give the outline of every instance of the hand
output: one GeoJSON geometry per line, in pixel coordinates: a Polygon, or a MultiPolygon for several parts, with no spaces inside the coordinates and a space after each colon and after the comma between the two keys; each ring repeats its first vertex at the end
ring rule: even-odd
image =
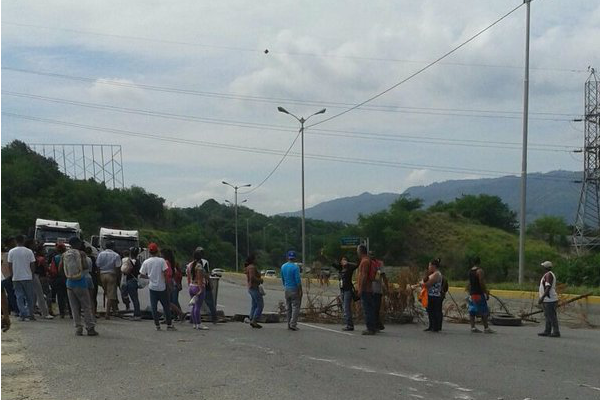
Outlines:
{"type": "Polygon", "coordinates": [[[545,299],[541,298],[538,300],[538,304],[541,305],[543,304],[543,300],[545,299]]]}

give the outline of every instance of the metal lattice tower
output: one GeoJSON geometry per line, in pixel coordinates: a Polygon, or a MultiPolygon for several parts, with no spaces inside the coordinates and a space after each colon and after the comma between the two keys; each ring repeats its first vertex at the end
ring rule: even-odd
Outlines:
{"type": "Polygon", "coordinates": [[[87,180],[92,179],[98,182],[103,183],[108,187],[117,188],[124,188],[124,175],[121,145],[103,144],[52,144],[30,143],[27,145],[34,151],[46,157],[54,160],[57,164],[60,171],[69,177],[76,180],[87,180]]]}
{"type": "Polygon", "coordinates": [[[591,73],[584,87],[585,96],[584,121],[584,146],[583,150],[584,160],[584,166],[582,188],[575,226],[573,240],[577,253],[580,254],[586,250],[600,245],[600,200],[599,196],[600,182],[600,83],[596,77],[595,70],[591,68],[591,73]]]}

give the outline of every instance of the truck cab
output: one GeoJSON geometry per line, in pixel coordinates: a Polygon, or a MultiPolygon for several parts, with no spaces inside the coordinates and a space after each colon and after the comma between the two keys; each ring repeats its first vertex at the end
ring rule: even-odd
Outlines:
{"type": "Polygon", "coordinates": [[[50,244],[55,244],[61,242],[67,243],[73,237],[81,238],[81,229],[79,223],[73,222],[58,221],[42,219],[36,219],[34,239],[39,243],[50,244]]]}
{"type": "Polygon", "coordinates": [[[139,232],[136,230],[126,230],[106,228],[101,228],[99,236],[94,236],[92,239],[92,244],[102,250],[106,248],[106,243],[110,241],[115,242],[115,247],[114,249],[118,254],[125,250],[128,250],[132,247],[139,247],[139,232]]]}

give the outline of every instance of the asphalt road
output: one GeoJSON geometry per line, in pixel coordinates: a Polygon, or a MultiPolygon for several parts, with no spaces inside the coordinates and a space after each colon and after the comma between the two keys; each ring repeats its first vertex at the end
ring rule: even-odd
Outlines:
{"type": "MultiPolygon", "coordinates": [[[[381,334],[374,337],[361,336],[359,332],[341,333],[338,325],[301,325],[298,332],[287,331],[285,324],[268,324],[258,331],[242,323],[211,324],[209,332],[195,331],[186,323],[179,324],[177,332],[155,331],[150,321],[136,322],[114,318],[110,321],[99,320],[99,338],[75,337],[69,320],[15,322],[10,331],[2,336],[2,395],[8,399],[159,399],[172,398],[219,399],[260,398],[295,399],[344,399],[367,398],[422,399],[570,399],[585,400],[600,399],[600,330],[563,328],[561,339],[537,338],[538,327],[533,325],[514,328],[498,327],[495,335],[471,334],[467,326],[445,323],[442,334],[424,333],[420,325],[391,325],[381,334]],[[22,386],[21,378],[32,374],[28,386],[22,386]],[[21,385],[21,394],[17,395],[13,385],[21,385]],[[18,356],[15,361],[8,356],[18,356]]],[[[249,298],[243,286],[222,281],[218,302],[229,314],[248,312],[249,298]]],[[[267,310],[276,308],[281,295],[274,283],[266,298],[267,310]]]]}

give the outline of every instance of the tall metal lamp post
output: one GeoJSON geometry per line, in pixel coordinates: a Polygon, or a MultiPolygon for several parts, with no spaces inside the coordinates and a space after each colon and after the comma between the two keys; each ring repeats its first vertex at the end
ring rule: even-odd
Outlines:
{"type": "MultiPolygon", "coordinates": [[[[229,186],[233,188],[235,193],[235,201],[234,205],[235,213],[235,242],[236,264],[236,272],[239,272],[239,255],[238,232],[238,188],[250,187],[252,185],[248,184],[239,186],[233,185],[227,182],[222,181],[223,184],[229,186]]],[[[242,203],[246,202],[245,199],[242,203]]]]}
{"type": "Polygon", "coordinates": [[[289,112],[283,107],[277,107],[278,111],[289,115],[295,118],[300,124],[301,146],[302,175],[302,263],[305,267],[306,255],[306,240],[305,217],[305,179],[304,156],[304,126],[305,122],[313,116],[327,112],[325,108],[317,112],[312,114],[306,118],[297,116],[289,112]]]}

